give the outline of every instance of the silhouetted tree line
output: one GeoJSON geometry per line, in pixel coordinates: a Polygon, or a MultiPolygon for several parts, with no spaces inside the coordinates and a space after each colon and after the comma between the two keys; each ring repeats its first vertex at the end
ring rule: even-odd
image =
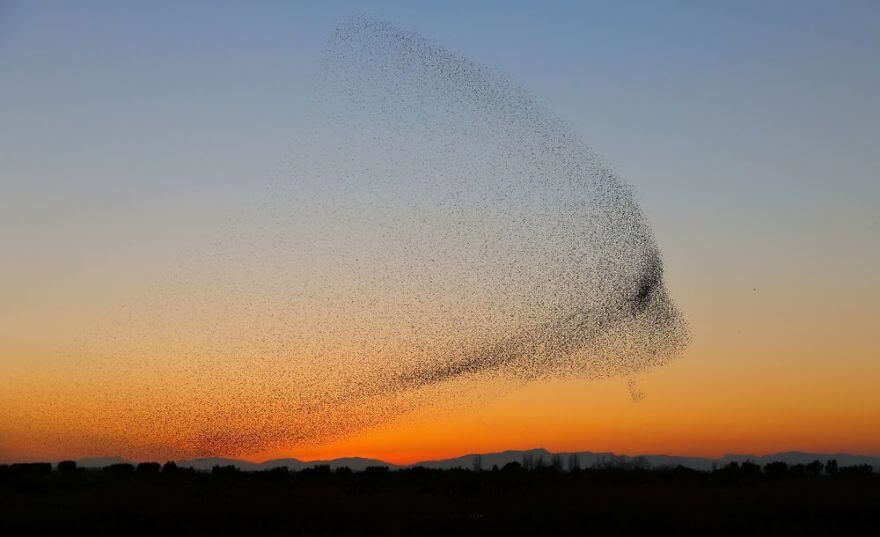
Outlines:
{"type": "MultiPolygon", "coordinates": [[[[558,453],[546,462],[541,454],[537,458],[531,453],[525,453],[521,463],[511,461],[500,468],[496,465],[490,470],[482,469],[482,456],[475,456],[472,463],[472,472],[490,472],[517,473],[526,472],[575,473],[628,472],[632,473],[687,474],[728,477],[761,478],[858,476],[872,475],[875,469],[869,464],[839,466],[835,458],[822,463],[818,459],[808,464],[789,464],[779,461],[770,462],[762,466],[750,461],[730,463],[710,471],[697,470],[682,466],[660,466],[652,468],[645,457],[626,458],[614,457],[599,460],[587,468],[582,468],[577,454],[570,454],[566,461],[558,453]]],[[[333,470],[329,464],[319,464],[293,472],[285,466],[249,472],[243,472],[235,465],[214,465],[209,474],[216,476],[227,476],[239,474],[259,474],[316,476],[353,473],[349,467],[339,467],[333,470]]],[[[195,475],[204,473],[189,467],[180,467],[173,461],[168,461],[163,464],[156,462],[142,462],[136,465],[129,463],[117,463],[106,466],[99,470],[110,475],[183,474],[195,475]]],[[[53,472],[53,465],[47,462],[0,464],[0,478],[15,476],[50,476],[53,472]]],[[[54,469],[60,474],[99,471],[93,468],[81,468],[72,460],[58,462],[54,469]]],[[[420,466],[407,469],[400,469],[393,472],[458,472],[460,468],[449,470],[430,470],[420,466]]],[[[388,466],[369,466],[362,473],[374,475],[392,471],[388,466]]]]}
{"type": "Polygon", "coordinates": [[[484,469],[483,458],[476,459],[470,469],[437,470],[421,467],[393,470],[381,465],[359,472],[322,464],[296,471],[281,467],[247,473],[233,466],[215,466],[209,471],[198,471],[172,463],[113,464],[101,469],[81,469],[74,461],[0,465],[0,535],[14,535],[38,530],[55,534],[96,533],[187,534],[270,533],[276,534],[449,533],[604,533],[610,531],[661,531],[685,528],[712,533],[837,533],[874,526],[880,499],[880,477],[869,465],[839,466],[835,460],[805,464],[734,462],[706,472],[683,467],[651,467],[645,459],[609,458],[584,467],[576,456],[543,457],[526,454],[522,461],[484,469]]]}

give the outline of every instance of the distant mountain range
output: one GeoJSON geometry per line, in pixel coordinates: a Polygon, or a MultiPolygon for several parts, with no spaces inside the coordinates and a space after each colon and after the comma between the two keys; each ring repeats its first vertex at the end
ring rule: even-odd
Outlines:
{"type": "MultiPolygon", "coordinates": [[[[373,466],[384,466],[393,469],[419,466],[432,469],[474,468],[475,457],[480,457],[481,468],[488,470],[495,466],[501,467],[510,462],[522,463],[525,458],[529,458],[537,464],[551,464],[555,455],[560,455],[564,466],[568,467],[572,455],[576,455],[581,469],[604,464],[646,464],[651,467],[675,466],[679,465],[699,470],[708,470],[735,462],[749,461],[762,465],[776,460],[790,464],[806,464],[816,460],[823,462],[834,458],[840,466],[868,464],[880,472],[880,457],[855,455],[842,453],[824,454],[793,451],[760,456],[744,454],[728,454],[716,459],[711,458],[661,455],[626,456],[607,452],[566,452],[554,453],[542,448],[528,450],[510,450],[501,452],[481,454],[471,454],[449,459],[423,461],[407,465],[398,465],[375,459],[351,457],[322,460],[304,461],[294,458],[274,459],[259,463],[226,458],[205,458],[177,461],[178,466],[189,467],[199,470],[209,470],[216,465],[224,466],[231,465],[245,471],[253,471],[284,467],[294,471],[319,465],[328,465],[332,468],[347,467],[358,472],[373,466]]],[[[112,464],[129,462],[120,457],[94,457],[80,459],[76,462],[82,467],[102,467],[112,464]]]]}

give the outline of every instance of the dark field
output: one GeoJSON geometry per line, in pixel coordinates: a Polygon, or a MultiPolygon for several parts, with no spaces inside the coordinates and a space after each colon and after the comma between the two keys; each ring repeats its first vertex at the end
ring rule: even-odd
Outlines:
{"type": "Polygon", "coordinates": [[[659,532],[751,535],[863,533],[862,528],[875,528],[880,516],[880,477],[868,467],[830,468],[826,465],[752,465],[747,463],[704,472],[686,469],[596,468],[564,472],[544,467],[525,472],[517,463],[489,471],[407,469],[393,472],[380,467],[357,473],[320,467],[292,473],[282,469],[250,473],[240,472],[231,467],[217,467],[210,473],[153,464],[117,465],[100,470],[82,470],[69,463],[57,469],[46,465],[0,466],[0,534],[191,534],[206,535],[243,534],[267,535],[460,534],[591,534],[659,532]]]}

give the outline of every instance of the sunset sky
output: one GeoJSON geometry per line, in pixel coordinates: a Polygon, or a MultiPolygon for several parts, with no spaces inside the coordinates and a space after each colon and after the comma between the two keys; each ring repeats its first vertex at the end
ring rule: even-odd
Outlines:
{"type": "MultiPolygon", "coordinates": [[[[197,417],[205,398],[279,398],[263,408],[286,405],[282,393],[250,379],[231,348],[198,332],[169,332],[165,326],[189,314],[163,310],[163,304],[198,296],[216,280],[214,259],[231,247],[244,258],[252,245],[237,242],[243,227],[256,228],[251,215],[297,167],[297,140],[307,138],[314,86],[327,38],[343,19],[362,13],[418,33],[505,75],[572,128],[634,191],[664,257],[666,289],[690,325],[691,343],[672,363],[631,377],[571,378],[499,385],[441,387],[421,395],[410,411],[325,441],[221,454],[255,460],[287,456],[309,459],[356,455],[405,462],[508,449],[707,455],[801,451],[880,454],[880,69],[880,4],[875,2],[605,3],[351,3],[5,2],[0,7],[0,462],[120,455],[141,459],[181,455],[174,433],[151,439],[150,419],[170,411],[197,417]],[[165,378],[160,364],[207,381],[210,387],[195,394],[180,377],[165,378]],[[646,396],[636,403],[630,395],[630,378],[646,396]]],[[[193,298],[206,315],[174,326],[198,326],[206,317],[247,334],[280,330],[284,321],[258,314],[220,317],[210,299],[193,298]]],[[[262,367],[252,378],[269,379],[279,351],[243,337],[241,351],[262,367]]],[[[260,289],[227,288],[230,305],[271,295],[272,281],[260,289]]],[[[299,328],[302,342],[319,319],[306,311],[299,328]]],[[[246,431],[247,412],[234,415],[246,431]]],[[[386,403],[378,402],[368,412],[383,413],[386,403]]]]}

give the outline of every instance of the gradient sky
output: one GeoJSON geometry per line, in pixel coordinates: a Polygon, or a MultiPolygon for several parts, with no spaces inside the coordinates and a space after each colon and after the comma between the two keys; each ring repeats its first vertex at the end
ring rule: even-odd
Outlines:
{"type": "Polygon", "coordinates": [[[875,2],[772,2],[520,3],[263,3],[4,2],[0,3],[0,433],[0,460],[111,454],[57,452],[26,425],[37,416],[51,423],[51,412],[33,399],[54,367],[58,349],[92,329],[117,305],[145,292],[174,268],[182,253],[228,223],[242,205],[259,198],[284,168],[289,147],[305,131],[312,84],[327,36],[343,18],[364,13],[416,31],[506,75],[573,127],[635,190],[664,255],[668,288],[691,325],[693,343],[678,361],[636,379],[647,398],[634,404],[624,379],[538,382],[463,412],[424,413],[328,444],[244,455],[253,458],[288,455],[306,458],[361,454],[398,462],[509,448],[718,455],[728,452],[835,451],[880,454],[880,155],[877,150],[880,121],[880,6],[875,2]]]}

